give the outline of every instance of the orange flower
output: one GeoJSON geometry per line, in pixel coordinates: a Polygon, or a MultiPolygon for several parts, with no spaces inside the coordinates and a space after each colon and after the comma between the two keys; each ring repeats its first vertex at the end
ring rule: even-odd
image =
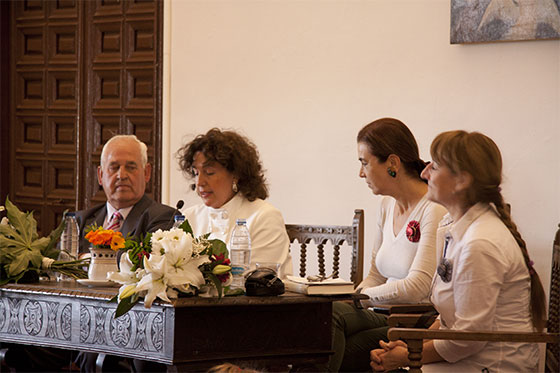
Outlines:
{"type": "Polygon", "coordinates": [[[125,247],[125,240],[123,237],[121,232],[114,232],[116,233],[112,236],[111,245],[111,249],[115,251],[125,247]]]}
{"type": "Polygon", "coordinates": [[[125,247],[125,241],[123,237],[121,232],[116,232],[112,230],[107,230],[100,227],[91,230],[84,236],[92,245],[97,246],[102,246],[109,247],[116,251],[125,247]]]}

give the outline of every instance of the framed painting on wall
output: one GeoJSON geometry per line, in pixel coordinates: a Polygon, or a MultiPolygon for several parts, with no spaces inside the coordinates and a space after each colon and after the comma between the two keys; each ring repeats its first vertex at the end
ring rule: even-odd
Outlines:
{"type": "Polygon", "coordinates": [[[501,41],[535,40],[540,39],[560,39],[560,0],[451,0],[451,44],[484,42],[501,41]]]}

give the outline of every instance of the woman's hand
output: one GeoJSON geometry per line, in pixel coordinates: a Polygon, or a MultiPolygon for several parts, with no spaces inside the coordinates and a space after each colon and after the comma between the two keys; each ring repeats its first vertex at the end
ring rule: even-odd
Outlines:
{"type": "Polygon", "coordinates": [[[370,367],[371,365],[373,371],[385,371],[384,366],[383,368],[381,357],[386,351],[383,349],[375,349],[370,351],[370,367]]]}
{"type": "Polygon", "coordinates": [[[374,371],[384,371],[396,369],[402,366],[408,365],[408,352],[406,343],[400,341],[394,341],[387,343],[383,341],[380,341],[380,345],[381,349],[377,349],[370,351],[370,365],[374,371]]]}

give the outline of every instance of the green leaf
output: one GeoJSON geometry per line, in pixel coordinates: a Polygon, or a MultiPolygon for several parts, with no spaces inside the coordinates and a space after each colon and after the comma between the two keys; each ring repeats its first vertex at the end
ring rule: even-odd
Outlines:
{"type": "Polygon", "coordinates": [[[208,276],[216,288],[218,293],[218,297],[221,298],[223,294],[222,284],[220,280],[217,276],[213,274],[209,274],[208,276]]]}
{"type": "Polygon", "coordinates": [[[43,256],[41,255],[40,251],[36,250],[32,250],[30,255],[29,255],[32,266],[37,269],[41,269],[42,265],[42,260],[43,256]]]}
{"type": "Polygon", "coordinates": [[[182,229],[187,233],[190,233],[193,237],[194,235],[194,234],[191,226],[187,219],[178,227],[182,229]]]}
{"type": "Polygon", "coordinates": [[[0,225],[0,248],[9,246],[13,246],[26,247],[22,237],[15,229],[9,226],[4,225],[0,225]]]}
{"type": "Polygon", "coordinates": [[[15,276],[26,270],[29,265],[29,263],[32,259],[32,252],[28,250],[24,250],[24,251],[15,257],[8,266],[7,272],[10,277],[15,276]]]}
{"type": "Polygon", "coordinates": [[[126,313],[131,309],[138,303],[139,299],[138,297],[131,297],[133,296],[122,299],[119,303],[116,310],[114,318],[118,318],[126,313]]]}
{"type": "Polygon", "coordinates": [[[228,252],[226,244],[222,241],[218,239],[213,239],[209,241],[211,244],[212,250],[212,254],[216,255],[223,254],[224,254],[224,259],[228,259],[228,252]]]}
{"type": "Polygon", "coordinates": [[[36,228],[36,223],[33,218],[32,213],[24,213],[19,210],[14,204],[13,205],[7,196],[6,201],[6,206],[5,204],[8,219],[10,224],[17,230],[21,237],[21,241],[27,245],[31,245],[32,237],[37,235],[36,228]]]}
{"type": "MultiPolygon", "coordinates": [[[[40,254],[42,253],[49,243],[50,239],[47,237],[42,237],[42,238],[32,241],[31,245],[30,246],[31,250],[40,254]]],[[[52,258],[55,259],[57,258],[52,258]]]]}

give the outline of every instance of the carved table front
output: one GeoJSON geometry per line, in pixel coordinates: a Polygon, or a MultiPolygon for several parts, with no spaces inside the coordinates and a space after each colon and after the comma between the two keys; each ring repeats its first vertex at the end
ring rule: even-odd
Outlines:
{"type": "Polygon", "coordinates": [[[121,318],[114,319],[116,304],[106,302],[116,294],[117,288],[88,288],[73,282],[41,282],[36,284],[9,284],[0,287],[0,341],[103,353],[160,362],[177,368],[198,367],[202,369],[224,361],[235,362],[251,361],[260,364],[316,364],[326,362],[331,351],[331,317],[333,297],[309,297],[304,295],[288,293],[278,297],[227,297],[222,299],[194,297],[178,299],[171,304],[154,302],[152,308],[146,309],[141,302],[121,318]]]}

